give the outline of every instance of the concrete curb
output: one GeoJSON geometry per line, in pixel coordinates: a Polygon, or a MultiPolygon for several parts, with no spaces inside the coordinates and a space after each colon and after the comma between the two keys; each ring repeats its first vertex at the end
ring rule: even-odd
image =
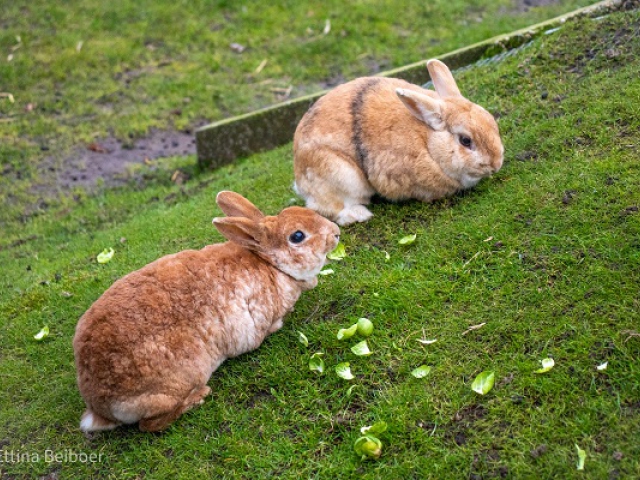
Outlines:
{"type": "MultiPolygon", "coordinates": [[[[291,141],[298,123],[304,114],[316,100],[328,91],[322,91],[295,99],[240,116],[233,117],[204,126],[196,131],[196,146],[199,166],[205,168],[216,168],[229,163],[236,159],[258,152],[268,150],[287,143],[291,141]]],[[[469,65],[485,57],[494,55],[515,48],[528,42],[550,29],[561,25],[569,19],[573,18],[600,14],[618,9],[623,0],[605,0],[594,4],[520,30],[498,36],[436,57],[448,65],[453,70],[469,65]]],[[[426,60],[415,63],[379,74],[379,76],[386,76],[398,78],[420,85],[430,80],[426,67],[426,60]]]]}

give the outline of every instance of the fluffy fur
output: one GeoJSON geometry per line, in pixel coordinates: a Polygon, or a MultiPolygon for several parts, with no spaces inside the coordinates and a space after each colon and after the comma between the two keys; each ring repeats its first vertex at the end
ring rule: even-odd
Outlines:
{"type": "Polygon", "coordinates": [[[116,281],[89,309],[79,320],[73,342],[79,390],[87,405],[80,427],[84,432],[111,429],[121,424],[138,424],[143,431],[161,431],[187,410],[202,403],[211,390],[206,382],[224,360],[257,348],[267,336],[282,327],[284,317],[293,307],[302,292],[317,286],[317,274],[326,262],[326,255],[337,245],[339,234],[338,226],[309,209],[298,207],[287,208],[277,216],[265,216],[249,201],[234,192],[220,192],[216,199],[224,213],[231,216],[213,219],[213,223],[230,242],[210,245],[198,251],[189,250],[166,256],[116,281]],[[299,230],[306,237],[296,244],[290,236],[299,230]]]}
{"type": "Polygon", "coordinates": [[[474,186],[482,179],[498,171],[502,165],[504,151],[497,124],[491,114],[462,96],[449,69],[439,60],[431,60],[426,64],[437,91],[431,91],[398,79],[378,77],[361,78],[339,86],[317,101],[300,122],[294,135],[294,168],[296,192],[306,200],[307,206],[342,225],[369,219],[373,214],[365,207],[376,192],[390,200],[416,199],[429,202],[474,186]],[[472,142],[467,146],[463,145],[467,138],[472,142]]]}

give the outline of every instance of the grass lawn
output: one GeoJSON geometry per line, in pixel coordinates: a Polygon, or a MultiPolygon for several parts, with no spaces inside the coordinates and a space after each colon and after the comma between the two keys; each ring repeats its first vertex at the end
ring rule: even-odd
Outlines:
{"type": "MultiPolygon", "coordinates": [[[[0,158],[2,162],[0,181],[0,228],[11,231],[34,215],[42,214],[54,200],[73,207],[82,192],[72,187],[61,188],[56,178],[67,170],[70,161],[93,143],[111,139],[131,151],[136,139],[155,129],[192,132],[194,126],[263,107],[287,98],[312,93],[359,75],[372,74],[418,61],[588,5],[592,0],[473,0],[442,0],[398,2],[383,0],[348,2],[332,0],[261,2],[206,1],[172,2],[149,0],[106,2],[94,0],[59,2],[16,0],[3,4],[0,34],[0,92],[13,94],[14,102],[0,97],[0,158]]],[[[143,162],[147,150],[136,157],[134,162],[149,170],[143,162]]]]}
{"type": "Polygon", "coordinates": [[[336,271],[303,296],[281,331],[267,339],[260,349],[225,363],[210,380],[213,393],[201,407],[183,416],[168,431],[153,436],[129,427],[85,438],[77,427],[84,405],[76,389],[71,341],[77,319],[115,279],[165,254],[222,240],[210,222],[218,214],[214,195],[223,188],[241,192],[270,214],[293,203],[291,145],[195,177],[179,187],[160,176],[144,189],[105,190],[68,207],[52,209],[11,230],[0,252],[3,275],[0,279],[0,442],[1,478],[230,478],[441,478],[640,478],[640,165],[638,158],[640,135],[640,11],[635,9],[600,18],[571,21],[501,63],[464,72],[456,78],[463,94],[498,114],[507,156],[503,170],[471,191],[433,204],[375,204],[371,222],[342,229],[347,258],[330,266],[336,271]],[[362,462],[352,449],[361,427],[379,420],[389,423],[380,460],[362,462]],[[359,338],[337,341],[336,332],[364,316],[375,323],[370,357],[356,357],[349,349],[359,338]],[[470,390],[472,379],[483,370],[495,370],[495,387],[483,397],[470,390]],[[46,451],[102,455],[96,463],[46,461],[46,451]],[[308,370],[309,356],[318,351],[325,352],[326,372],[320,376],[308,370]],[[333,372],[336,363],[349,361],[355,380],[343,381],[333,372]],[[99,266],[94,257],[107,246],[116,249],[112,262],[99,266]],[[544,374],[534,373],[543,358],[554,358],[556,367],[544,374]],[[6,462],[7,454],[39,455],[39,461],[6,462]],[[584,471],[576,471],[576,444],[587,453],[584,471]],[[423,364],[433,367],[429,375],[417,380],[409,372],[423,364]],[[51,335],[37,343],[32,336],[47,324],[51,335]],[[400,237],[416,233],[415,243],[399,246],[400,237]],[[309,338],[308,348],[298,342],[298,330],[309,338]],[[422,338],[439,340],[426,346],[416,341],[422,338]],[[470,326],[486,324],[465,334],[470,326]]]}

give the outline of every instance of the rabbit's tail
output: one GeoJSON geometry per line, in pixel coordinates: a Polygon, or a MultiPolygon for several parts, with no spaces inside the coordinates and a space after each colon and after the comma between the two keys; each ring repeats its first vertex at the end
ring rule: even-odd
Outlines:
{"type": "Polygon", "coordinates": [[[80,424],[80,429],[85,432],[109,430],[114,429],[121,424],[105,418],[97,414],[91,410],[87,409],[82,416],[80,424]]]}

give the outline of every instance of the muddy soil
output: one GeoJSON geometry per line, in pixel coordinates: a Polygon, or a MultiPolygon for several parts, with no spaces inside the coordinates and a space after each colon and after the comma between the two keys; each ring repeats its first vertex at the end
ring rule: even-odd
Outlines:
{"type": "Polygon", "coordinates": [[[515,11],[520,13],[522,12],[526,12],[530,9],[534,7],[546,6],[556,4],[559,2],[556,0],[514,0],[514,7],[515,11]]]}
{"type": "Polygon", "coordinates": [[[45,162],[48,172],[55,175],[58,188],[65,189],[81,187],[91,192],[99,183],[107,187],[119,186],[125,183],[130,177],[129,173],[130,167],[137,165],[144,165],[153,166],[153,161],[159,158],[192,155],[196,153],[194,129],[187,129],[182,131],[168,130],[154,130],[146,137],[134,140],[129,143],[124,143],[113,137],[103,139],[78,147],[68,156],[56,162],[51,159],[45,162]]]}

